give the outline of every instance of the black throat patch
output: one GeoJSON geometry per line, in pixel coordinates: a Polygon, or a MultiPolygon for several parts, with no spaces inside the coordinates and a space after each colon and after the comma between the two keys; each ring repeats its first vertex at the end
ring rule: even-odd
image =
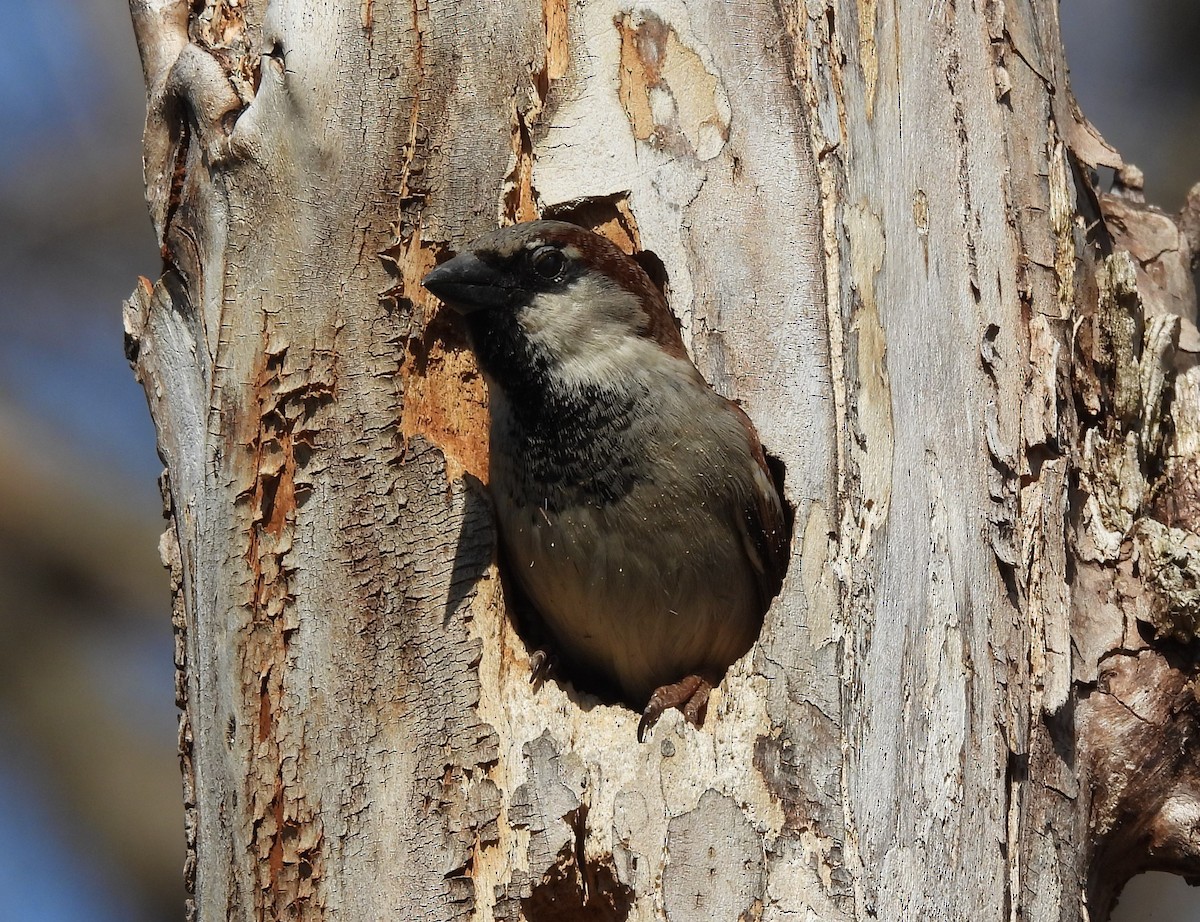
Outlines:
{"type": "Polygon", "coordinates": [[[504,393],[511,408],[511,443],[506,446],[516,478],[516,502],[555,511],[572,506],[611,504],[627,495],[641,478],[635,468],[634,455],[641,441],[632,430],[639,423],[638,403],[647,408],[648,392],[640,383],[618,389],[601,382],[565,383],[557,360],[531,342],[521,329],[513,313],[503,310],[474,312],[467,319],[474,350],[484,372],[504,393]]]}

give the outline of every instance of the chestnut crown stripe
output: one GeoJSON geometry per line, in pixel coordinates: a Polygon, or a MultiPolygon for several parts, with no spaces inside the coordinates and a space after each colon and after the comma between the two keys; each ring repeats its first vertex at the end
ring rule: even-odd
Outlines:
{"type": "Polygon", "coordinates": [[[681,358],[688,358],[677,326],[663,294],[639,263],[607,239],[576,226],[562,222],[538,222],[547,225],[545,241],[573,247],[579,251],[584,262],[593,266],[637,298],[647,317],[644,335],[658,343],[668,354],[681,358]]]}

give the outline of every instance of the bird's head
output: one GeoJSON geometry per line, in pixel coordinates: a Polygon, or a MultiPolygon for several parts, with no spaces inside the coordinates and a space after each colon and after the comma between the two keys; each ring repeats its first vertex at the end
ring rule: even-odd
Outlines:
{"type": "Polygon", "coordinates": [[[491,339],[496,346],[514,336],[555,361],[567,361],[576,356],[598,356],[633,338],[654,341],[676,358],[686,354],[664,298],[640,264],[608,240],[579,226],[557,221],[540,220],[501,228],[473,241],[463,251],[428,274],[421,284],[467,319],[477,353],[485,361],[491,339]]]}

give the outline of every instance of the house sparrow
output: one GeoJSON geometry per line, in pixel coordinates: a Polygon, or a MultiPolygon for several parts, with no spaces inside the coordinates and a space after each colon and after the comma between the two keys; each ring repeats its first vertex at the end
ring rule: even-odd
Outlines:
{"type": "Polygon", "coordinates": [[[713,392],[689,358],[663,295],[638,263],[604,238],[567,222],[532,221],[488,233],[425,277],[422,285],[463,316],[490,394],[491,432],[490,478],[501,540],[511,573],[540,616],[573,676],[581,674],[615,688],[628,703],[642,710],[639,739],[665,709],[675,706],[699,726],[711,688],[757,638],[765,610],[779,589],[788,557],[784,510],[755,430],[740,407],[713,392]]]}

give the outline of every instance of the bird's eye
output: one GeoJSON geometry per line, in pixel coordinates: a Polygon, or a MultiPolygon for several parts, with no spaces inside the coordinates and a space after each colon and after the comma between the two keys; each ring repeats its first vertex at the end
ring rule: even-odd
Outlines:
{"type": "Polygon", "coordinates": [[[551,246],[543,246],[534,252],[532,259],[532,266],[539,275],[546,279],[557,279],[565,266],[565,257],[558,248],[551,246]]]}

